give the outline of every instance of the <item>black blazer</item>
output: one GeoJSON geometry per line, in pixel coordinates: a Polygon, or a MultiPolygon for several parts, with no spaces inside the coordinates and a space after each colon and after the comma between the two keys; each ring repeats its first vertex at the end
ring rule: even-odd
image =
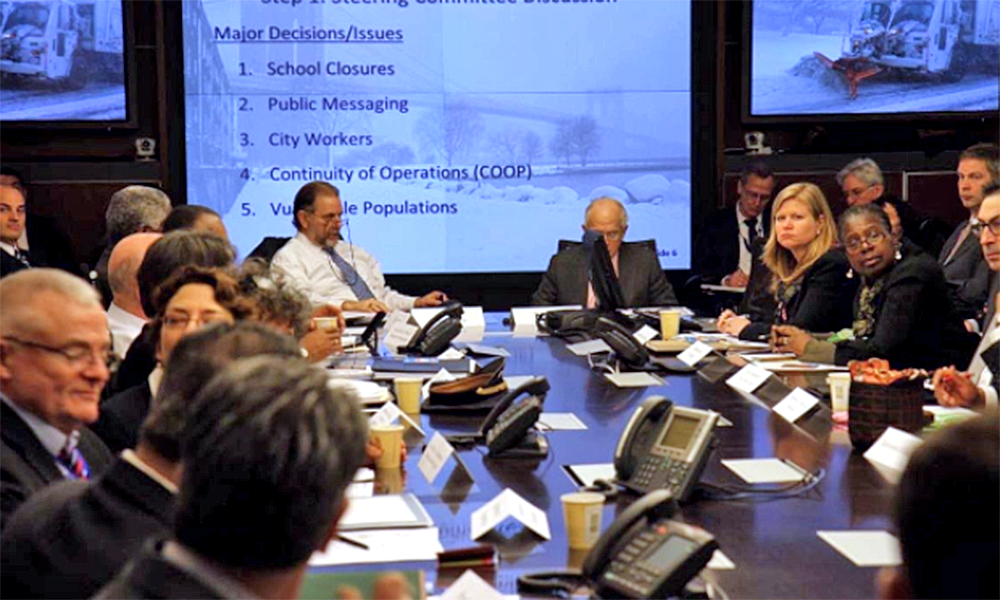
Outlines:
{"type": "MultiPolygon", "coordinates": [[[[10,516],[27,498],[47,485],[65,479],[55,462],[54,458],[36,437],[28,425],[6,403],[0,403],[0,435],[2,442],[0,453],[0,526],[5,526],[10,516]]],[[[81,427],[78,448],[89,466],[91,477],[97,477],[106,470],[113,460],[113,456],[100,439],[85,427],[81,427]]]]}
{"type": "Polygon", "coordinates": [[[787,319],[782,319],[780,315],[772,314],[770,319],[755,320],[741,332],[740,338],[746,340],[754,340],[767,339],[772,323],[786,323],[811,332],[834,332],[851,326],[853,321],[852,300],[855,296],[858,284],[858,278],[847,279],[846,274],[850,267],[844,252],[836,248],[830,250],[818,259],[803,275],[802,286],[786,307],[787,319]]]}
{"type": "Polygon", "coordinates": [[[109,599],[223,599],[215,589],[204,583],[189,571],[180,568],[162,557],[163,540],[150,540],[144,546],[141,552],[106,586],[92,598],[96,600],[109,599]]]}
{"type": "Polygon", "coordinates": [[[101,405],[99,418],[92,426],[92,430],[107,446],[112,452],[117,453],[127,448],[135,448],[138,438],[138,434],[142,424],[148,414],[152,398],[151,390],[147,381],[132,387],[105,400],[101,405]]]}
{"type": "MultiPolygon", "coordinates": [[[[695,250],[694,271],[701,276],[703,283],[719,284],[723,278],[736,270],[739,266],[740,245],[743,243],[739,235],[739,228],[735,206],[730,206],[714,212],[704,220],[695,242],[695,250]]],[[[760,239],[766,240],[770,230],[771,206],[770,202],[759,217],[764,232],[760,239]]]]}
{"type": "MultiPolygon", "coordinates": [[[[665,306],[678,304],[673,290],[666,278],[655,253],[645,245],[624,243],[619,252],[619,278],[626,307],[665,306]]],[[[588,285],[588,267],[585,248],[581,245],[574,245],[553,256],[538,288],[531,298],[532,305],[586,305],[588,285]]]]}
{"type": "MultiPolygon", "coordinates": [[[[952,307],[951,296],[940,265],[926,253],[908,254],[904,253],[904,258],[898,262],[883,276],[887,278],[885,287],[875,299],[875,323],[872,334],[862,339],[841,342],[836,345],[835,364],[846,365],[849,360],[876,357],[887,359],[894,369],[911,367],[931,369],[949,365],[968,365],[978,342],[977,336],[966,331],[961,318],[952,307]]],[[[854,312],[858,313],[858,299],[854,303],[854,312]]]]}
{"type": "Polygon", "coordinates": [[[955,246],[962,230],[969,223],[967,219],[958,225],[946,242],[939,256],[946,280],[952,285],[957,309],[960,315],[965,318],[974,318],[981,313],[987,301],[987,292],[990,282],[990,272],[977,238],[971,234],[967,236],[952,259],[944,261],[955,246]]]}
{"type": "Polygon", "coordinates": [[[0,540],[0,587],[6,597],[35,598],[86,598],[95,594],[115,576],[125,563],[139,552],[148,537],[169,535],[175,499],[168,490],[124,459],[118,458],[101,477],[91,482],[66,481],[47,487],[25,502],[9,522],[0,540]]]}
{"type": "MultiPolygon", "coordinates": [[[[22,270],[30,268],[30,266],[25,264],[6,252],[7,251],[0,250],[0,278],[4,277],[22,270]]],[[[29,254],[29,256],[29,262],[31,259],[29,254]]]]}
{"type": "Polygon", "coordinates": [[[157,364],[156,353],[156,342],[153,338],[153,329],[151,323],[146,323],[140,333],[133,341],[127,351],[115,375],[105,388],[105,396],[108,398],[147,381],[149,375],[155,368],[157,364]]]}

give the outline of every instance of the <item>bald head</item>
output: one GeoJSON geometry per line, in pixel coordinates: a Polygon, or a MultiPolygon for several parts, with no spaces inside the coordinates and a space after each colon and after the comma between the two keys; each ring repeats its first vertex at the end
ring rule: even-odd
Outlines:
{"type": "Polygon", "coordinates": [[[115,245],[110,256],[108,266],[109,284],[113,294],[113,302],[123,309],[142,318],[147,318],[141,306],[137,274],[148,249],[152,244],[163,236],[158,233],[137,233],[125,237],[115,245]]]}
{"type": "Polygon", "coordinates": [[[596,231],[603,234],[610,255],[614,257],[618,253],[628,226],[628,217],[625,208],[618,200],[608,197],[604,197],[593,200],[588,206],[585,213],[584,230],[596,231]]]}

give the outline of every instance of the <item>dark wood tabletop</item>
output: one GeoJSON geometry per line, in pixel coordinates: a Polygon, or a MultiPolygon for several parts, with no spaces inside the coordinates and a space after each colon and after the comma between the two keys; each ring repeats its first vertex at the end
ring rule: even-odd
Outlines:
{"type": "MultiPolygon", "coordinates": [[[[516,593],[516,577],[523,572],[579,567],[586,552],[569,552],[559,496],[578,489],[564,471],[563,465],[610,462],[618,438],[631,412],[649,395],[664,395],[678,405],[715,410],[734,424],[716,429],[720,444],[701,480],[728,486],[746,485],[718,463],[720,458],[778,457],[788,459],[811,471],[825,470],[825,478],[812,490],[799,497],[757,501],[725,501],[702,499],[682,506],[677,518],[706,529],[716,537],[721,549],[737,565],[734,570],[704,571],[705,579],[722,588],[730,598],[874,598],[876,568],[858,568],[817,537],[816,530],[888,529],[893,489],[860,454],[853,452],[846,432],[826,427],[809,433],[780,419],[764,406],[736,393],[722,382],[712,383],[695,374],[665,376],[664,386],[635,389],[619,389],[588,368],[587,359],[570,354],[562,340],[551,338],[521,338],[488,333],[483,343],[508,350],[506,375],[544,375],[552,385],[544,404],[547,412],[574,412],[588,427],[583,431],[553,431],[545,434],[551,447],[548,458],[538,461],[488,459],[484,447],[459,452],[475,482],[470,483],[445,471],[431,486],[416,467],[421,447],[436,430],[445,434],[474,432],[483,416],[453,417],[422,415],[428,439],[421,441],[417,435],[403,470],[376,475],[377,491],[411,491],[419,497],[440,529],[441,542],[447,550],[475,545],[470,538],[470,514],[508,487],[547,513],[553,539],[546,541],[512,521],[478,541],[496,544],[501,560],[497,570],[480,572],[504,594],[516,593]]],[[[606,528],[634,497],[624,496],[605,505],[602,526],[606,528]]],[[[427,575],[438,591],[456,574],[436,573],[432,564],[427,575]]],[[[428,568],[426,564],[413,564],[405,568],[428,568]]]]}

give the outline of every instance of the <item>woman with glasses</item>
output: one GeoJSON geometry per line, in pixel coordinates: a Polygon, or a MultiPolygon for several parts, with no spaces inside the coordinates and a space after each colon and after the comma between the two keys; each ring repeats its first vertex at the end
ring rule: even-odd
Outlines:
{"type": "Polygon", "coordinates": [[[776,326],[771,337],[771,346],[778,352],[791,352],[807,361],[846,365],[848,361],[876,357],[888,360],[893,368],[934,368],[951,364],[967,364],[976,343],[975,336],[967,332],[953,306],[951,296],[941,268],[927,253],[907,251],[893,236],[888,218],[880,207],[870,204],[853,206],[843,213],[839,222],[840,233],[854,277],[860,279],[860,286],[854,304],[853,324],[850,330],[827,339],[819,339],[795,326],[776,326]]]}
{"type": "Polygon", "coordinates": [[[250,317],[253,311],[253,304],[240,293],[236,280],[224,270],[187,266],[170,276],[156,291],[154,298],[156,317],[152,325],[152,338],[155,342],[157,366],[145,381],[108,398],[101,406],[100,417],[92,428],[114,453],[135,446],[139,429],[149,410],[150,402],[155,396],[163,370],[173,349],[183,337],[209,324],[220,322],[230,323],[250,317]]]}
{"type": "Polygon", "coordinates": [[[772,318],[756,320],[724,310],[717,321],[720,331],[748,340],[766,340],[773,324],[791,324],[808,331],[833,332],[851,323],[850,301],[854,294],[856,283],[846,277],[848,263],[843,251],[836,247],[837,235],[831,210],[821,190],[812,183],[795,183],[783,189],[775,199],[771,215],[772,223],[762,258],[773,274],[771,289],[776,302],[776,310],[772,318]]]}

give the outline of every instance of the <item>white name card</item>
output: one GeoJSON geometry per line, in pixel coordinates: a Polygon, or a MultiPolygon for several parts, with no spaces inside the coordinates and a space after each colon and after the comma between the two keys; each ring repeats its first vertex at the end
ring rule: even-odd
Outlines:
{"type": "Polygon", "coordinates": [[[398,419],[402,419],[415,429],[422,435],[426,434],[420,425],[400,410],[396,404],[392,402],[387,402],[369,418],[369,422],[370,426],[386,425],[393,423],[398,419]]]}
{"type": "Polygon", "coordinates": [[[737,390],[750,394],[764,383],[770,376],[770,372],[753,364],[748,364],[727,380],[727,384],[737,390]]]}
{"type": "Polygon", "coordinates": [[[680,361],[689,366],[693,367],[712,352],[712,348],[707,344],[697,340],[677,356],[680,361]]]}
{"type": "Polygon", "coordinates": [[[773,411],[790,423],[793,423],[818,404],[818,399],[801,388],[796,388],[773,407],[773,411]]]}
{"type": "Polygon", "coordinates": [[[439,600],[505,600],[505,596],[501,594],[473,571],[467,569],[457,580],[440,595],[439,600]]]}
{"type": "Polygon", "coordinates": [[[551,538],[550,530],[546,514],[509,488],[505,488],[497,497],[471,514],[471,536],[473,540],[477,540],[509,517],[512,517],[539,536],[547,540],[551,538]]]}
{"type": "Polygon", "coordinates": [[[424,450],[422,455],[418,462],[418,468],[424,476],[428,483],[433,483],[449,459],[455,452],[454,448],[445,438],[440,432],[436,432],[424,450]]]}
{"type": "Polygon", "coordinates": [[[643,325],[641,328],[632,334],[635,339],[643,345],[658,335],[660,333],[648,325],[643,325]]]}
{"type": "Polygon", "coordinates": [[[889,427],[863,455],[887,481],[894,484],[898,482],[904,470],[913,451],[924,442],[921,438],[893,427],[889,427]]]}

